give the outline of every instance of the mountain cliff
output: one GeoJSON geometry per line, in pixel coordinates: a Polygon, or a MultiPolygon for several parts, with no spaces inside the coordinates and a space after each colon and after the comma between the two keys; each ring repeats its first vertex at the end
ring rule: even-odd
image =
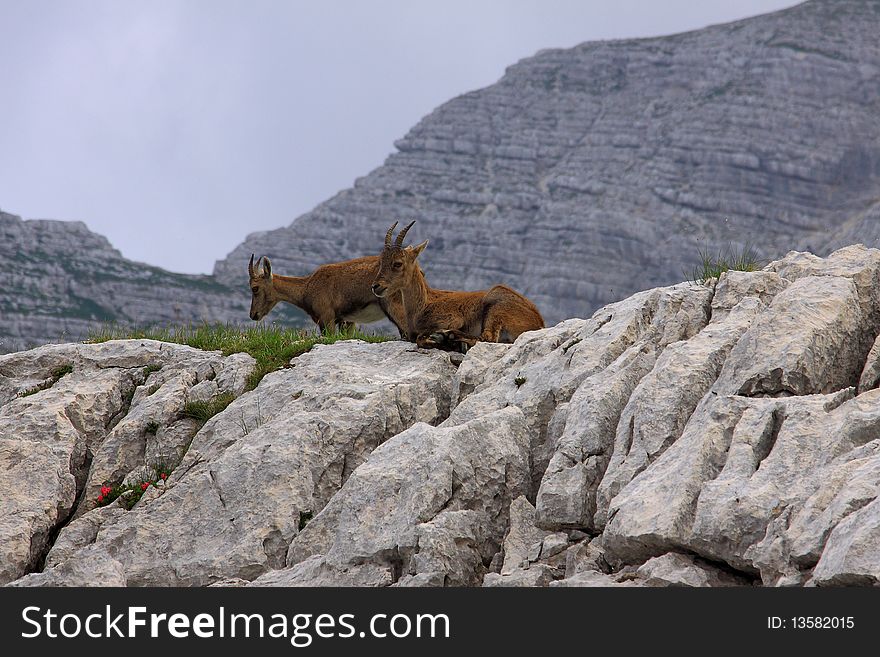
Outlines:
{"type": "Polygon", "coordinates": [[[417,219],[413,240],[431,239],[423,265],[434,287],[474,290],[505,281],[533,298],[551,324],[566,317],[585,317],[602,305],[648,287],[673,283],[691,270],[701,251],[751,243],[768,261],[795,248],[824,253],[851,242],[880,245],[880,4],[875,0],[814,0],[784,11],[667,37],[585,43],[574,48],[543,51],[510,67],[497,84],[455,98],[428,115],[395,144],[396,150],[381,166],[285,228],[254,234],[214,267],[217,278],[228,285],[239,282],[249,253],[268,254],[279,273],[301,274],[325,262],[379,252],[385,230],[392,221],[417,219]]]}
{"type": "Polygon", "coordinates": [[[514,345],[479,343],[463,357],[397,340],[374,344],[350,340],[316,347],[244,392],[255,362],[248,354],[224,355],[152,340],[50,345],[0,358],[0,585],[157,585],[583,586],[878,585],[880,573],[880,250],[851,245],[824,258],[796,251],[756,272],[730,271],[706,285],[687,283],[647,290],[581,318],[522,335],[514,345]],[[222,400],[230,404],[203,424],[186,411],[190,404],[222,400]],[[111,492],[122,483],[134,489],[114,499],[111,492]]]}
{"type": "Polygon", "coordinates": [[[181,275],[125,259],[105,238],[90,231],[84,223],[23,219],[0,211],[0,354],[43,343],[74,340],[85,336],[91,328],[107,322],[132,325],[196,324],[203,321],[248,322],[247,281],[235,281],[238,289],[234,290],[208,276],[181,275]]]}

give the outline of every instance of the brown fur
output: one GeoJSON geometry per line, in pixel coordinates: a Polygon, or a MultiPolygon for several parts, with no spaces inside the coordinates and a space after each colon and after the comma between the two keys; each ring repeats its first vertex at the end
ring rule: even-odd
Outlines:
{"type": "Polygon", "coordinates": [[[532,302],[508,286],[496,285],[487,290],[468,292],[433,289],[429,286],[417,262],[418,255],[427,247],[427,241],[414,247],[402,248],[402,236],[408,228],[401,232],[396,244],[390,244],[390,230],[386,239],[386,246],[380,257],[378,274],[372,287],[374,293],[383,298],[397,294],[401,296],[405,319],[406,338],[422,346],[438,346],[451,338],[469,345],[478,340],[493,342],[512,342],[523,332],[544,328],[544,322],[540,313],[532,302]]]}
{"type": "Polygon", "coordinates": [[[293,304],[306,312],[323,332],[328,327],[348,328],[355,323],[369,323],[387,317],[397,326],[402,336],[406,325],[399,295],[380,299],[371,292],[371,284],[378,272],[379,260],[378,256],[370,256],[337,263],[326,264],[319,267],[310,275],[301,277],[273,275],[269,258],[261,258],[254,267],[252,254],[248,267],[252,297],[250,313],[251,319],[258,321],[267,315],[278,302],[283,301],[293,304]]]}

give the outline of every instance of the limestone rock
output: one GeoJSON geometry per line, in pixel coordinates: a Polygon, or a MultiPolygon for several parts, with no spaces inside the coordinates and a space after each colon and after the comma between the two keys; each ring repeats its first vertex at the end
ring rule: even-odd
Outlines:
{"type": "MultiPolygon", "coordinates": [[[[713,320],[692,339],[671,344],[661,354],[651,372],[640,381],[620,414],[612,446],[607,442],[601,453],[607,464],[595,494],[596,504],[588,510],[595,512],[594,527],[604,527],[609,502],[622,488],[660,456],[679,437],[698,404],[715,382],[731,350],[756,317],[765,307],[756,297],[747,296],[720,318],[713,314],[713,320]]],[[[593,487],[598,479],[597,475],[592,476],[593,487]]]]}
{"type": "Polygon", "coordinates": [[[761,314],[733,349],[720,374],[715,389],[719,394],[758,396],[802,395],[832,392],[855,384],[862,369],[864,354],[859,346],[871,318],[862,313],[856,288],[851,279],[839,277],[801,277],[774,298],[766,313],[761,314]]]}
{"type": "Polygon", "coordinates": [[[662,457],[621,491],[611,504],[610,521],[604,535],[605,547],[625,560],[640,559],[671,549],[683,548],[729,564],[747,573],[759,573],[766,584],[803,580],[802,572],[816,564],[825,539],[850,511],[877,497],[876,429],[880,427],[880,393],[873,391],[853,398],[854,390],[848,389],[834,394],[776,399],[755,399],[718,396],[707,401],[696,411],[681,437],[662,457]]]}
{"type": "Polygon", "coordinates": [[[601,538],[597,537],[591,541],[584,540],[568,548],[565,561],[565,577],[570,578],[584,571],[608,572],[610,568],[605,558],[605,552],[601,545],[601,538]]]}
{"type": "MultiPolygon", "coordinates": [[[[446,423],[460,423],[512,405],[521,409],[525,415],[531,438],[533,490],[537,490],[566,426],[569,404],[580,387],[584,387],[584,396],[602,397],[602,385],[615,382],[615,398],[621,408],[626,402],[626,391],[637,383],[640,375],[647,373],[654,352],[674,342],[695,336],[708,321],[712,292],[703,286],[683,284],[646,291],[601,309],[590,320],[568,320],[546,330],[526,333],[501,357],[490,365],[484,377],[484,381],[454,409],[446,423]],[[594,383],[588,380],[593,376],[598,377],[594,383]]],[[[595,422],[611,427],[615,405],[610,401],[606,414],[596,413],[595,422]]]]}
{"type": "Polygon", "coordinates": [[[526,569],[518,569],[506,574],[487,573],[484,578],[482,586],[487,587],[544,587],[549,585],[554,580],[552,567],[542,564],[535,564],[526,569]]]}
{"type": "Polygon", "coordinates": [[[438,571],[446,573],[448,584],[479,585],[493,555],[499,550],[506,529],[510,502],[524,493],[528,485],[528,450],[524,419],[518,408],[507,408],[455,427],[416,425],[380,446],[352,475],[343,488],[292,542],[287,560],[291,567],[315,555],[323,555],[324,565],[347,576],[365,569],[385,571],[391,584],[405,574],[416,575],[438,571]]]}
{"type": "Polygon", "coordinates": [[[102,550],[89,547],[83,551],[83,558],[62,562],[41,572],[29,574],[13,582],[8,586],[19,587],[47,586],[54,587],[117,587],[126,586],[127,582],[124,569],[120,563],[102,550]]]}
{"type": "Polygon", "coordinates": [[[659,557],[652,558],[637,569],[637,575],[645,580],[645,586],[680,586],[695,587],[726,586],[743,585],[746,581],[730,575],[706,564],[697,563],[693,557],[679,553],[668,553],[659,557]]]}
{"type": "Polygon", "coordinates": [[[634,587],[645,586],[636,577],[632,576],[622,577],[594,571],[583,571],[571,577],[554,581],[549,584],[550,587],[634,587]]]}
{"type": "Polygon", "coordinates": [[[862,393],[880,386],[880,335],[879,333],[866,359],[865,364],[859,379],[858,388],[858,392],[862,393]]]}
{"type": "Polygon", "coordinates": [[[504,560],[501,569],[501,575],[507,575],[521,568],[524,561],[528,560],[530,548],[534,543],[541,543],[548,532],[539,529],[535,524],[536,516],[536,510],[523,495],[512,501],[509,508],[509,528],[503,543],[504,560]]]}
{"type": "Polygon", "coordinates": [[[771,271],[750,272],[730,270],[721,274],[717,282],[712,300],[712,322],[720,322],[738,305],[747,297],[754,297],[760,300],[764,306],[769,305],[777,294],[790,285],[790,281],[771,271]]]}
{"type": "Polygon", "coordinates": [[[866,585],[877,586],[880,581],[880,502],[877,498],[875,488],[873,501],[862,508],[855,511],[837,524],[831,533],[825,546],[822,555],[813,572],[811,583],[818,585],[866,585]]]}

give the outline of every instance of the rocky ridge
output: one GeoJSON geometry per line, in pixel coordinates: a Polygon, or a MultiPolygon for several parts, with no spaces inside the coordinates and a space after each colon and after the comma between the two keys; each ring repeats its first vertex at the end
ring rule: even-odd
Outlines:
{"type": "MultiPolygon", "coordinates": [[[[123,325],[147,326],[209,322],[246,322],[249,301],[244,266],[230,288],[210,277],[178,274],[126,259],[102,236],[91,232],[84,223],[23,219],[0,211],[0,354],[44,343],[82,339],[90,329],[110,321],[123,325]]],[[[281,308],[277,316],[295,321],[300,315],[281,308]]]]}
{"type": "Polygon", "coordinates": [[[279,273],[305,274],[321,263],[378,253],[387,227],[394,221],[419,220],[411,234],[416,241],[431,239],[422,260],[431,284],[446,289],[480,289],[503,281],[533,298],[551,325],[569,316],[587,316],[599,307],[643,289],[676,282],[697,263],[699,252],[752,243],[767,261],[796,248],[822,254],[854,242],[880,247],[880,39],[880,3],[876,0],[812,0],[787,10],[686,33],[648,39],[590,42],[568,49],[547,49],[510,67],[496,84],[457,97],[433,111],[401,138],[384,164],[285,228],[252,234],[214,268],[218,279],[232,286],[251,253],[270,255],[279,273]]]}
{"type": "Polygon", "coordinates": [[[150,341],[52,345],[0,357],[0,582],[21,586],[46,585],[692,586],[880,584],[880,251],[858,245],[822,257],[796,251],[756,272],[729,272],[707,285],[685,283],[643,291],[584,318],[525,334],[513,345],[479,343],[464,358],[398,341],[374,344],[352,341],[317,347],[265,378],[254,391],[241,392],[253,360],[150,341]],[[132,509],[94,503],[101,484],[132,480],[159,459],[175,467],[169,479],[149,488],[132,509]],[[181,415],[186,400],[210,400],[228,392],[238,398],[202,426],[181,415]]]}

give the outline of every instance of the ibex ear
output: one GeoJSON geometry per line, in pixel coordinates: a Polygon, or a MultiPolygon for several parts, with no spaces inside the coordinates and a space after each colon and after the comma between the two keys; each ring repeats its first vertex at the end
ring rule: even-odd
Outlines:
{"type": "Polygon", "coordinates": [[[269,258],[263,258],[263,275],[267,280],[271,280],[272,275],[271,268],[271,264],[269,258]]]}
{"type": "Polygon", "coordinates": [[[424,250],[428,244],[428,240],[425,241],[417,245],[408,247],[407,250],[410,254],[413,259],[417,258],[424,250]]]}

